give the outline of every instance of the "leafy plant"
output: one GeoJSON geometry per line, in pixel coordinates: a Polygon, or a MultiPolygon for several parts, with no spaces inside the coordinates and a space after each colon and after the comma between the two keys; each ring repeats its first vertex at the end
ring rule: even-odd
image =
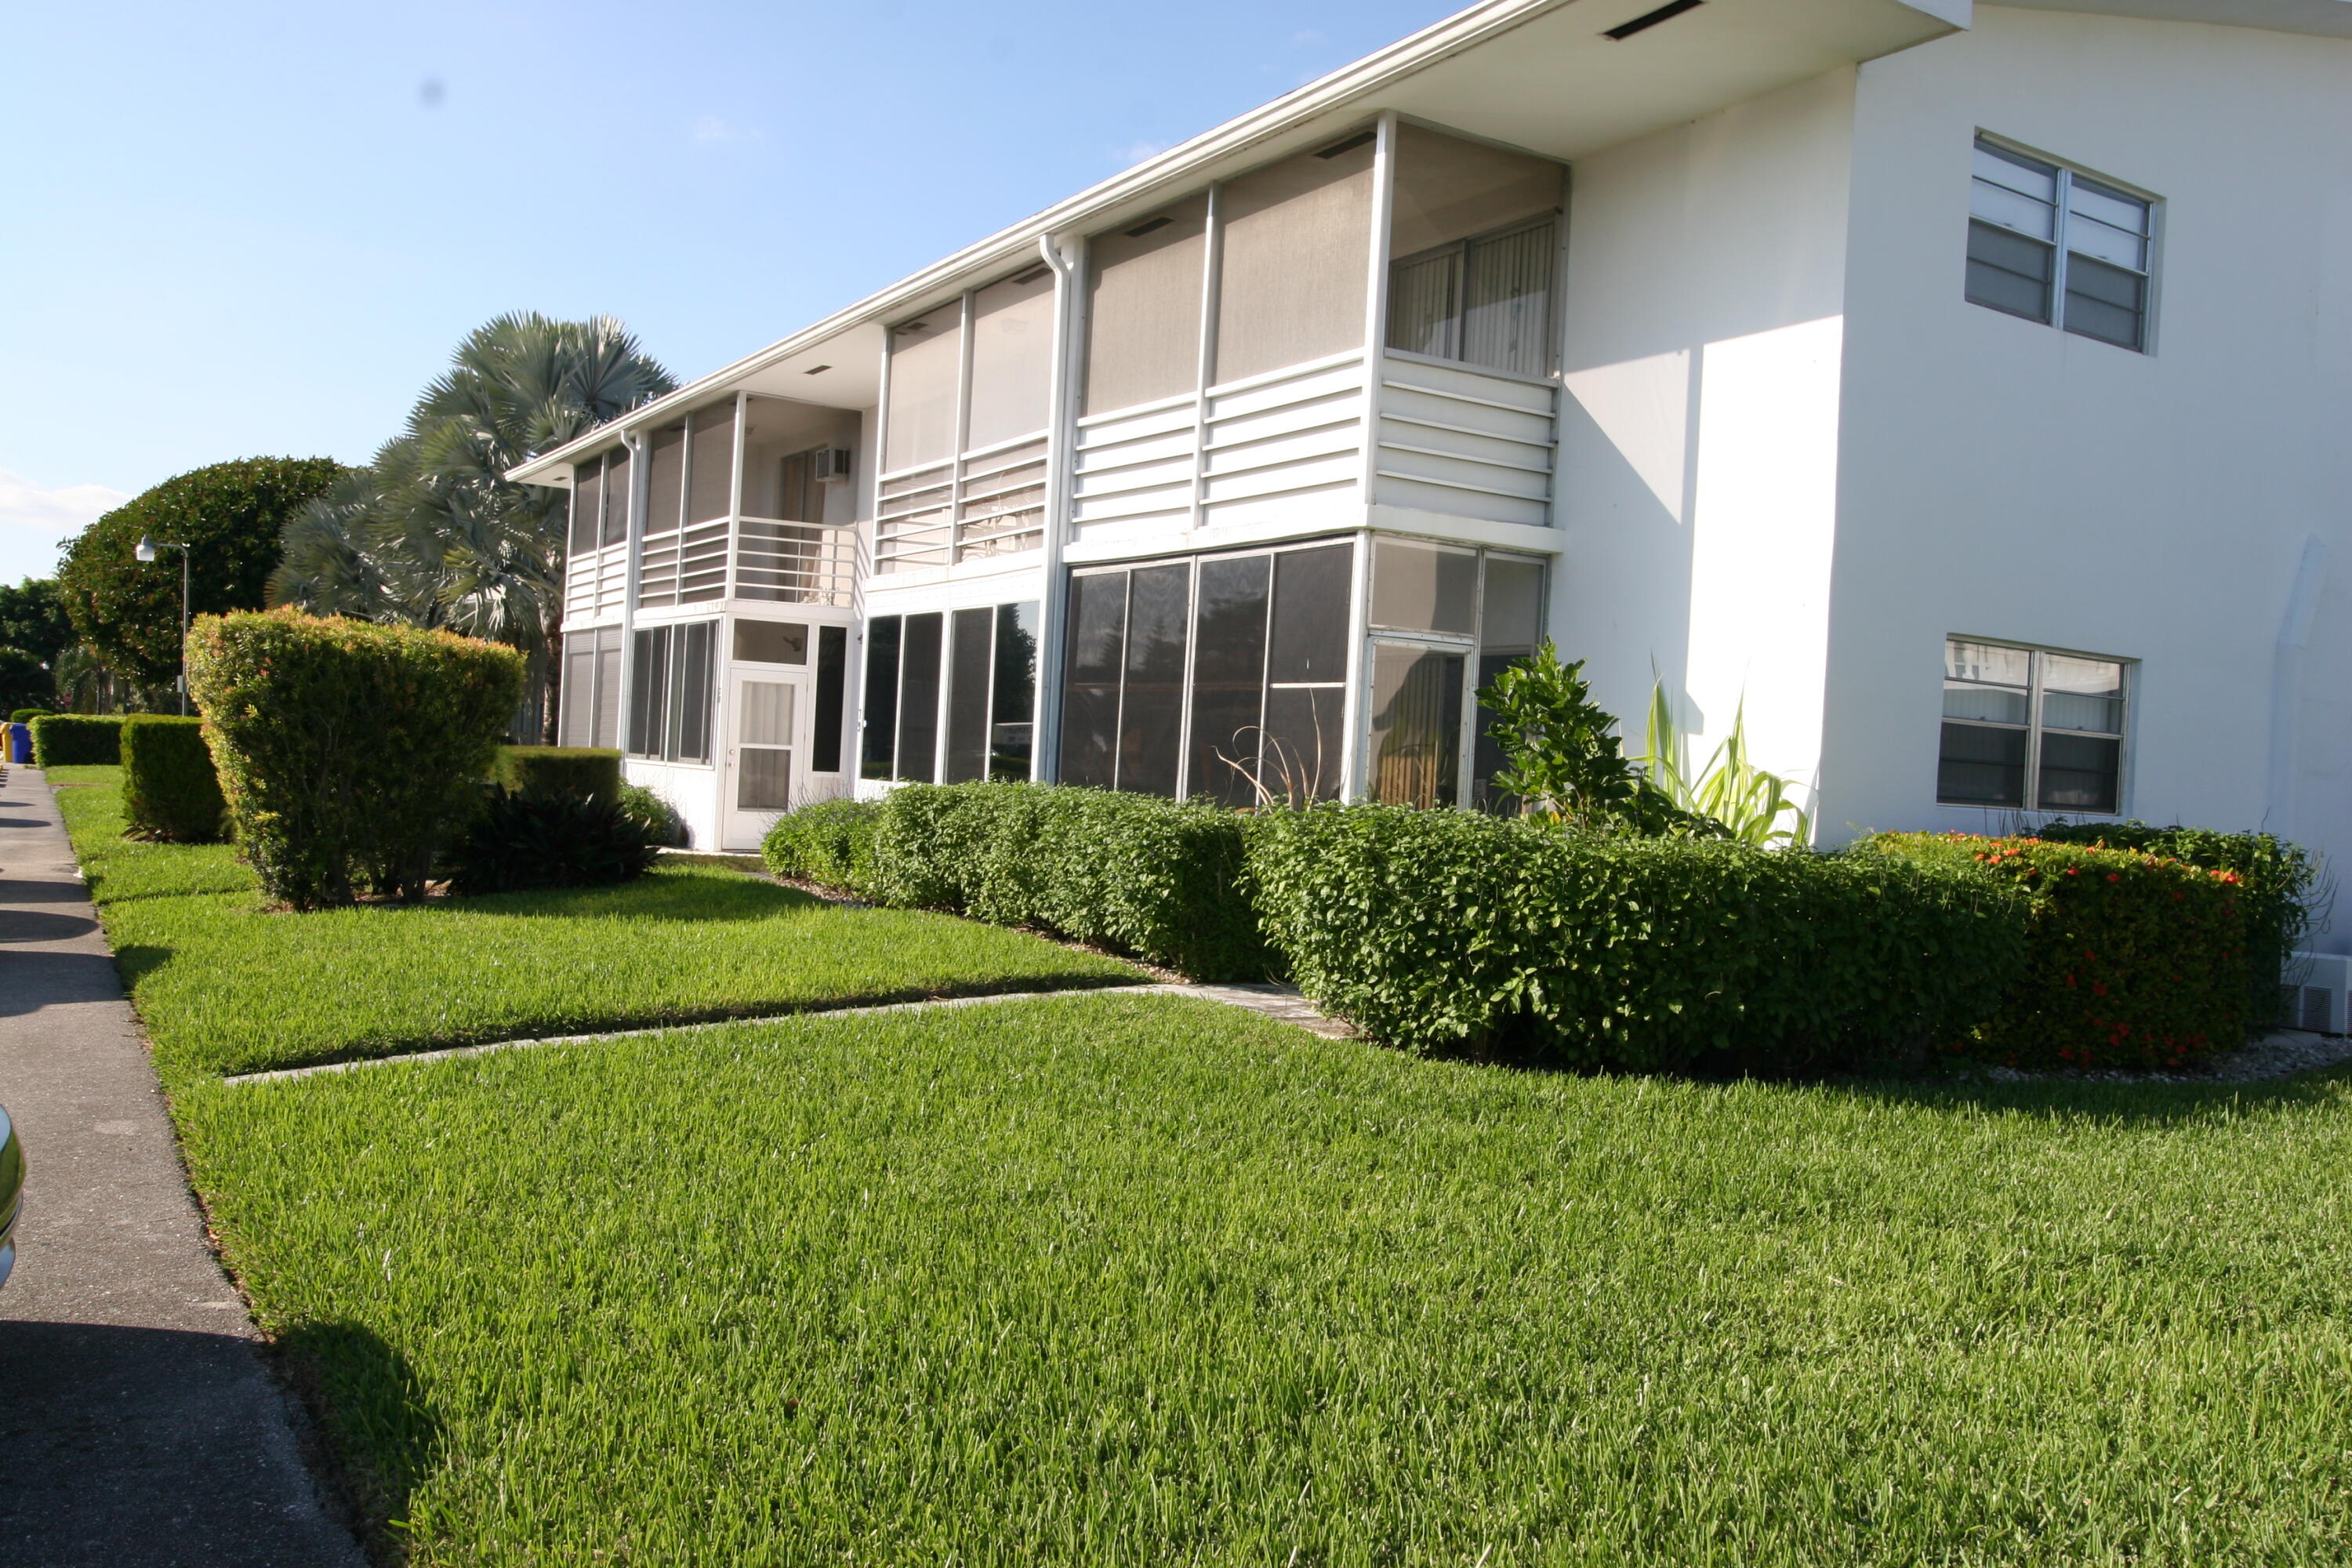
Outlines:
{"type": "Polygon", "coordinates": [[[665,797],[648,787],[623,783],[615,795],[623,808],[644,826],[651,841],[660,847],[685,847],[688,837],[685,824],[677,811],[665,797]]]}
{"type": "Polygon", "coordinates": [[[124,814],[130,830],[152,838],[182,843],[209,843],[221,838],[225,803],[200,719],[161,715],[131,715],[121,722],[120,747],[124,783],[124,814]]]}
{"type": "Polygon", "coordinates": [[[564,793],[617,797],[623,784],[622,752],[611,748],[508,745],[499,747],[492,770],[491,781],[516,794],[564,793]]]}
{"type": "Polygon", "coordinates": [[[485,774],[517,703],[522,660],[510,649],[444,633],[313,617],[288,609],[199,618],[190,637],[190,688],[203,712],[237,845],[269,898],[299,910],[348,902],[361,885],[384,895],[421,898],[439,843],[458,818],[464,794],[485,774]]]}
{"type": "Polygon", "coordinates": [[[446,866],[451,893],[472,895],[537,889],[615,885],[642,876],[658,860],[657,847],[643,822],[616,796],[583,795],[568,791],[510,792],[494,785],[487,809],[473,821],[448,852],[446,866]]]}
{"type": "Polygon", "coordinates": [[[1808,845],[1812,841],[1810,815],[1797,804],[1790,781],[1755,765],[1748,756],[1744,729],[1744,700],[1736,712],[1733,727],[1702,769],[1695,773],[1689,764],[1687,738],[1678,728],[1662,679],[1654,683],[1646,729],[1644,755],[1635,761],[1652,784],[1679,809],[1721,825],[1730,838],[1752,845],[1808,845]]]}
{"type": "Polygon", "coordinates": [[[117,764],[121,762],[121,733],[124,719],[117,715],[44,714],[30,721],[36,767],[46,769],[58,766],[117,764]]]}
{"type": "Polygon", "coordinates": [[[1614,718],[1591,699],[1582,659],[1563,666],[1549,638],[1532,656],[1504,669],[1476,698],[1497,717],[1488,731],[1508,761],[1492,780],[1496,793],[1520,797],[1528,812],[1561,825],[1604,832],[1720,837],[1722,829],[1680,806],[1623,756],[1614,718]]]}
{"type": "Polygon", "coordinates": [[[778,818],[762,841],[762,858],[771,873],[845,891],[863,893],[866,891],[874,837],[879,826],[881,806],[878,801],[842,798],[806,805],[778,818]]]}

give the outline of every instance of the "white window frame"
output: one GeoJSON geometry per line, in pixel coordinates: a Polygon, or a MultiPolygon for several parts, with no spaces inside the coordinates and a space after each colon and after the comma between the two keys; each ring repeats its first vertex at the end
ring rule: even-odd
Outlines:
{"type": "Polygon", "coordinates": [[[1938,783],[1936,803],[1939,808],[1977,812],[2006,812],[2042,817],[2093,817],[2123,820],[2130,818],[2134,728],[2140,677],[2138,660],[2111,654],[2027,644],[2010,638],[1954,632],[1944,637],[1937,687],[1937,772],[1942,768],[1942,729],[1947,722],[2010,731],[2023,728],[2027,740],[2020,803],[2012,806],[1943,799],[1938,783]],[[2038,805],[2044,723],[2042,714],[2046,660],[2053,656],[2116,664],[2121,670],[2121,720],[2118,732],[2063,731],[2117,741],[2116,805],[2113,811],[2102,812],[2082,807],[2045,807],[2038,805]],[[2028,655],[2027,720],[2023,726],[1948,717],[1943,711],[1943,694],[1949,669],[1949,645],[1956,641],[2012,649],[2028,655]]]}
{"type": "Polygon", "coordinates": [[[1972,137],[1969,222],[1992,220],[1977,218],[1974,206],[1974,150],[1980,145],[2052,170],[2056,179],[2053,268],[2049,317],[2041,321],[1976,300],[1963,289],[1964,300],[1978,307],[2127,352],[2154,357],[2157,351],[2161,250],[2167,203],[2156,194],[1979,128],[1972,137]],[[2069,258],[2068,228],[2073,217],[2072,187],[2078,177],[2090,184],[2147,205],[2147,264],[2139,272],[2146,281],[2140,342],[2136,348],[2083,332],[2070,332],[2065,324],[2069,258]]]}

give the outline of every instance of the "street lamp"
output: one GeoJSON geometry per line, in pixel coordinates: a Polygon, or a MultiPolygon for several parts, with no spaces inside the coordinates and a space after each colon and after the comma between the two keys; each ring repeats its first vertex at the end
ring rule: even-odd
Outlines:
{"type": "Polygon", "coordinates": [[[187,711],[187,690],[185,672],[185,647],[189,618],[189,546],[184,542],[157,542],[143,534],[135,548],[135,558],[143,564],[155,562],[161,549],[170,548],[181,550],[183,560],[183,584],[180,623],[180,672],[177,682],[180,700],[180,713],[184,716],[187,711]]]}

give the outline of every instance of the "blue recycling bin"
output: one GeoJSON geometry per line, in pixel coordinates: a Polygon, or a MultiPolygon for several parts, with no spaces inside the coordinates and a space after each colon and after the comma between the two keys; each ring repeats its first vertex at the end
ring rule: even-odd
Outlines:
{"type": "Polygon", "coordinates": [[[29,723],[11,722],[9,726],[9,754],[11,761],[16,763],[29,765],[33,760],[32,739],[29,723]]]}

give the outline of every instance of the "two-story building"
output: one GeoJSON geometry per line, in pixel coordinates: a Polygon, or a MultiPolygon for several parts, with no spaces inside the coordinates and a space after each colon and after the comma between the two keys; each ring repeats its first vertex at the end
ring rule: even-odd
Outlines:
{"type": "Polygon", "coordinates": [[[1758,761],[1802,783],[1824,842],[1878,826],[1999,827],[2055,812],[2272,827],[2326,850],[2352,829],[2352,0],[1490,0],[1117,176],[516,470],[572,491],[562,739],[626,748],[630,776],[667,795],[704,845],[749,847],[788,805],[904,780],[1044,778],[1170,794],[1475,803],[1495,764],[1474,700],[1481,681],[1548,635],[1630,717],[1662,679],[1706,752],[1741,712],[1758,761]]]}

